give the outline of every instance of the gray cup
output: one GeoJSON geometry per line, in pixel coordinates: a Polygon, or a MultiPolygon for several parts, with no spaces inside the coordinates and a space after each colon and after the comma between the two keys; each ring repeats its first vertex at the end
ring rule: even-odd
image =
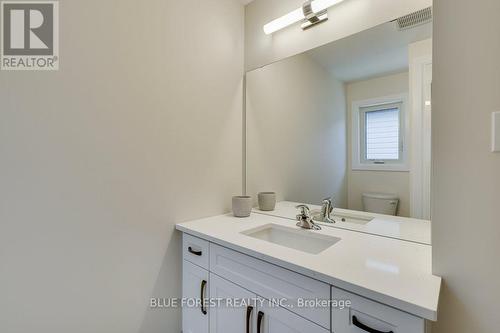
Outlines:
{"type": "Polygon", "coordinates": [[[233,215],[236,217],[249,217],[252,209],[252,198],[249,196],[234,196],[232,199],[232,205],[233,215]]]}
{"type": "Polygon", "coordinates": [[[259,209],[263,211],[272,211],[275,209],[276,201],[276,193],[274,192],[262,192],[258,193],[258,199],[259,209]]]}

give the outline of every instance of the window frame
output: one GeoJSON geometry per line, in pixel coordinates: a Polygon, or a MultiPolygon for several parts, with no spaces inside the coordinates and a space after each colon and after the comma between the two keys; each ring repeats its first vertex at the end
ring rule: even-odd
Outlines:
{"type": "Polygon", "coordinates": [[[407,115],[408,99],[408,94],[396,95],[358,101],[353,101],[352,106],[352,170],[392,171],[401,172],[409,172],[408,141],[406,138],[410,133],[409,118],[407,115]],[[400,128],[399,139],[400,143],[399,160],[366,160],[366,126],[365,121],[366,113],[384,109],[396,105],[400,105],[399,110],[399,116],[400,128]]]}

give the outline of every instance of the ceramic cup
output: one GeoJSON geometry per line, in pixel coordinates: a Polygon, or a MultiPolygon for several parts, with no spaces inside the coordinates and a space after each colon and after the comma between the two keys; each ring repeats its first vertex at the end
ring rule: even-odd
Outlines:
{"type": "Polygon", "coordinates": [[[275,209],[276,201],[276,193],[274,192],[262,192],[258,193],[258,201],[259,209],[263,211],[272,211],[275,209]]]}
{"type": "Polygon", "coordinates": [[[234,196],[232,199],[232,205],[233,215],[236,217],[249,217],[252,209],[252,198],[249,196],[234,196]]]}

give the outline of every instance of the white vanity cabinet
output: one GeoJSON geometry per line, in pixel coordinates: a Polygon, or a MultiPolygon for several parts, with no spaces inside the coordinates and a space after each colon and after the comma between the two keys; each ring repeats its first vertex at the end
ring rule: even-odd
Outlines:
{"type": "Polygon", "coordinates": [[[183,235],[183,297],[201,300],[211,300],[207,306],[183,307],[183,333],[333,333],[425,333],[425,320],[407,313],[335,287],[331,285],[270,263],[187,234],[183,235]],[[294,301],[299,299],[308,300],[325,300],[350,301],[352,306],[342,309],[328,306],[324,307],[298,307],[294,301]],[[292,300],[291,304],[284,302],[278,305],[269,301],[284,300],[292,300]]]}

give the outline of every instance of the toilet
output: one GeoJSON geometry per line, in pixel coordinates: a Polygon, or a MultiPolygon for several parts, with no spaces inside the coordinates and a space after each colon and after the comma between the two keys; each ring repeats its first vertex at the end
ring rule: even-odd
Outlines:
{"type": "Polygon", "coordinates": [[[364,211],[374,213],[388,215],[396,215],[399,201],[398,196],[393,194],[375,193],[362,193],[363,209],[364,211]]]}

